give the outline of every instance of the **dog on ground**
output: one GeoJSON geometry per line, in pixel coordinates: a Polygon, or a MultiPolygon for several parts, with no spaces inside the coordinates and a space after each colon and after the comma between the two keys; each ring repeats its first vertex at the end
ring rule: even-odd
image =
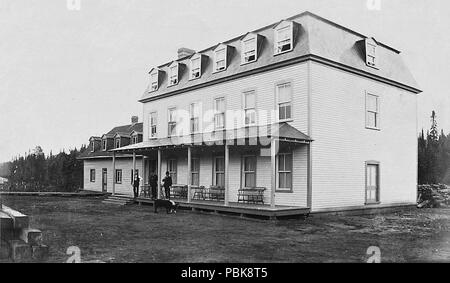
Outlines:
{"type": "Polygon", "coordinates": [[[155,200],[154,201],[154,212],[157,213],[158,213],[158,209],[161,207],[166,209],[167,214],[172,213],[176,213],[178,208],[179,204],[177,204],[173,201],[171,200],[167,200],[157,199],[155,200]]]}

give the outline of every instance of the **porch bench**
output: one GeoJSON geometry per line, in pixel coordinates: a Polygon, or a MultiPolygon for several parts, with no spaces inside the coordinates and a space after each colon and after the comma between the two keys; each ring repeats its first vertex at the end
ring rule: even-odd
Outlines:
{"type": "Polygon", "coordinates": [[[206,190],[204,186],[191,186],[191,190],[193,191],[192,198],[194,200],[205,200],[206,198],[206,190]]]}
{"type": "Polygon", "coordinates": [[[225,188],[223,187],[215,186],[211,186],[207,191],[205,195],[208,200],[219,201],[224,201],[225,197],[225,188]]]}
{"type": "Polygon", "coordinates": [[[267,189],[264,187],[246,187],[238,190],[238,202],[258,204],[264,204],[264,191],[267,189]]]}
{"type": "Polygon", "coordinates": [[[187,198],[187,192],[188,186],[186,185],[172,185],[170,192],[171,193],[171,197],[176,198],[187,198]]]}

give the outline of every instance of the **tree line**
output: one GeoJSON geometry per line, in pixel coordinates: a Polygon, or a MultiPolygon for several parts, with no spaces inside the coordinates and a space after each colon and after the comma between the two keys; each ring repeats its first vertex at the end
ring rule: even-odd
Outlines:
{"type": "Polygon", "coordinates": [[[8,180],[9,189],[15,191],[74,191],[83,187],[83,161],[76,159],[87,149],[84,145],[79,149],[72,149],[67,152],[63,151],[54,156],[52,152],[46,156],[44,152],[40,146],[36,146],[36,148],[23,156],[16,157],[10,162],[2,167],[7,169],[2,171],[7,171],[7,176],[5,176],[8,180]]]}
{"type": "Polygon", "coordinates": [[[443,129],[439,133],[436,112],[432,110],[431,121],[431,127],[425,134],[423,128],[418,138],[418,184],[436,184],[441,183],[450,185],[450,134],[445,135],[443,129]]]}

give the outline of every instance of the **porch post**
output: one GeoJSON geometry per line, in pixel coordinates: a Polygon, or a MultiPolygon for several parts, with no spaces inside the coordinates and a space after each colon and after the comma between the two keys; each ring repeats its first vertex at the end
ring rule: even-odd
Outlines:
{"type": "Polygon", "coordinates": [[[225,189],[224,202],[225,206],[229,206],[229,146],[225,141],[225,189]]]}
{"type": "Polygon", "coordinates": [[[192,147],[188,146],[187,151],[187,159],[188,157],[187,166],[187,179],[188,185],[187,183],[188,188],[187,195],[187,202],[190,203],[191,198],[190,196],[192,179],[191,168],[192,164],[191,163],[191,148],[192,147]]]}
{"type": "Polygon", "coordinates": [[[146,185],[146,182],[145,182],[147,178],[146,179],[147,175],[146,177],[147,173],[146,175],[147,172],[145,166],[146,157],[143,154],[142,156],[142,173],[143,171],[142,176],[143,177],[142,184],[145,185],[146,185]]]}
{"type": "Polygon", "coordinates": [[[134,194],[134,180],[136,180],[136,154],[134,150],[133,151],[133,173],[132,180],[133,192],[133,196],[134,194]]]}
{"type": "Polygon", "coordinates": [[[160,199],[161,191],[161,182],[162,178],[161,173],[161,159],[162,161],[161,154],[161,150],[162,149],[158,148],[158,152],[157,169],[157,173],[158,177],[157,184],[157,199],[160,199]]]}
{"type": "Polygon", "coordinates": [[[275,208],[275,200],[276,180],[276,157],[277,151],[278,141],[277,141],[273,139],[271,141],[271,187],[270,204],[271,208],[275,208]]]}
{"type": "Polygon", "coordinates": [[[116,168],[115,170],[116,166],[116,152],[113,152],[113,157],[112,161],[113,173],[112,171],[113,175],[112,190],[112,195],[115,195],[115,190],[116,176],[116,172],[115,174],[116,168]]]}

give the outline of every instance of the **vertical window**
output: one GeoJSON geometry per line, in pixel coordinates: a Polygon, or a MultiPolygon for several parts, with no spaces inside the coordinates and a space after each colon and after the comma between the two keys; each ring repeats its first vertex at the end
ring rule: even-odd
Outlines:
{"type": "Polygon", "coordinates": [[[376,67],[377,65],[377,47],[374,43],[369,41],[370,40],[366,40],[366,62],[368,66],[372,67],[376,67]]]}
{"type": "Polygon", "coordinates": [[[108,150],[107,149],[107,141],[108,140],[104,139],[102,141],[102,146],[104,151],[108,150]]]}
{"type": "Polygon", "coordinates": [[[247,125],[255,125],[256,123],[256,109],[255,111],[256,105],[256,97],[255,92],[256,91],[252,90],[250,91],[244,92],[244,111],[245,119],[244,124],[247,125]]]}
{"type": "Polygon", "coordinates": [[[200,113],[199,104],[197,103],[192,103],[190,106],[190,132],[193,133],[197,133],[199,130],[199,119],[200,113]]]}
{"type": "Polygon", "coordinates": [[[216,98],[214,102],[214,111],[215,109],[214,121],[215,129],[224,129],[225,127],[225,98],[223,97],[219,97],[221,98],[216,98]]]}
{"type": "Polygon", "coordinates": [[[159,86],[158,81],[158,71],[156,71],[150,74],[150,89],[151,91],[155,91],[157,90],[159,86]]]}
{"type": "Polygon", "coordinates": [[[275,33],[275,54],[278,54],[293,50],[293,28],[292,21],[288,23],[281,24],[276,28],[275,33]]]}
{"type": "Polygon", "coordinates": [[[366,126],[367,128],[378,129],[380,128],[379,115],[379,97],[375,95],[371,94],[367,93],[369,94],[366,94],[366,126]]]}
{"type": "Polygon", "coordinates": [[[256,35],[255,37],[247,39],[242,42],[242,64],[248,63],[256,61],[257,57],[257,40],[256,35]]]}
{"type": "Polygon", "coordinates": [[[379,165],[374,163],[367,163],[366,166],[366,202],[367,204],[380,202],[379,201],[379,165]]]}
{"type": "Polygon", "coordinates": [[[215,52],[215,71],[221,71],[226,69],[226,47],[223,47],[223,48],[216,51],[215,52]]]}
{"type": "Polygon", "coordinates": [[[122,184],[122,170],[120,169],[116,169],[116,173],[115,171],[116,175],[115,173],[116,181],[115,179],[116,184],[122,184]]]}
{"type": "Polygon", "coordinates": [[[94,152],[95,150],[95,143],[93,139],[91,142],[91,152],[94,152]]]}
{"type": "Polygon", "coordinates": [[[132,138],[132,144],[137,144],[138,142],[138,136],[136,135],[135,134],[132,138]]]}
{"type": "Polygon", "coordinates": [[[169,174],[172,178],[172,180],[173,184],[177,184],[177,160],[175,159],[169,159],[168,162],[168,170],[169,174]]]}
{"type": "Polygon", "coordinates": [[[115,143],[115,148],[120,148],[121,146],[121,142],[120,138],[116,138],[115,143]]]}
{"type": "Polygon", "coordinates": [[[256,157],[254,156],[245,156],[243,160],[243,175],[244,187],[256,187],[256,157]]]}
{"type": "Polygon", "coordinates": [[[95,182],[95,169],[90,169],[90,182],[95,182]]]}
{"type": "Polygon", "coordinates": [[[168,112],[168,136],[175,136],[176,134],[176,108],[170,108],[168,112]]]}
{"type": "Polygon", "coordinates": [[[178,84],[178,65],[176,62],[174,65],[170,67],[170,80],[169,85],[174,85],[178,84]]]}
{"type": "Polygon", "coordinates": [[[193,79],[199,78],[201,75],[201,56],[196,56],[198,57],[193,57],[191,60],[191,69],[190,78],[193,79]]]}
{"type": "Polygon", "coordinates": [[[292,90],[291,83],[283,83],[276,86],[277,94],[278,105],[279,119],[280,121],[292,119],[292,90]]]}
{"type": "Polygon", "coordinates": [[[149,137],[152,138],[156,138],[157,136],[157,112],[151,112],[149,116],[149,137]]]}
{"type": "Polygon", "coordinates": [[[292,154],[288,153],[280,153],[278,156],[278,189],[283,190],[292,190],[292,154]]]}
{"type": "Polygon", "coordinates": [[[217,156],[219,157],[215,157],[214,168],[215,185],[217,186],[224,187],[225,185],[225,158],[221,156],[217,156]]]}
{"type": "Polygon", "coordinates": [[[198,186],[199,186],[199,182],[200,164],[200,159],[198,158],[192,158],[191,161],[191,185],[198,186]]]}

